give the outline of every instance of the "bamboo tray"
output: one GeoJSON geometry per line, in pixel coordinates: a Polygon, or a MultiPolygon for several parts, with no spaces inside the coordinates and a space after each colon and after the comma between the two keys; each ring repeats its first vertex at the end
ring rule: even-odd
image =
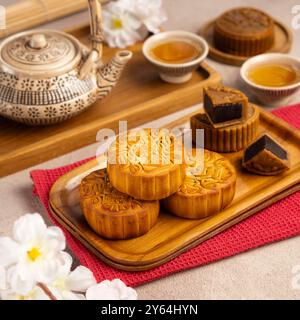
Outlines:
{"type": "MultiPolygon", "coordinates": [[[[117,129],[119,120],[127,120],[129,129],[138,126],[200,102],[202,98],[201,89],[204,85],[219,83],[221,79],[220,75],[204,62],[194,73],[191,81],[185,84],[177,85],[164,83],[159,78],[158,74],[144,58],[141,51],[141,43],[130,48],[134,54],[133,59],[128,64],[119,82],[110,95],[102,101],[91,106],[87,111],[76,117],[57,125],[45,127],[30,127],[0,118],[0,177],[7,175],[66,153],[89,144],[96,142],[96,135],[99,129],[108,128],[117,129]]],[[[89,26],[85,26],[68,31],[88,46],[89,26]]],[[[104,51],[104,60],[112,56],[115,50],[105,46],[104,51]]]]}
{"type": "Polygon", "coordinates": [[[23,30],[29,29],[34,27],[68,15],[76,13],[83,10],[87,9],[87,0],[38,0],[40,1],[32,0],[23,0],[16,3],[11,4],[6,7],[6,29],[0,29],[0,38],[3,38],[7,36],[23,30]]]}
{"type": "MultiPolygon", "coordinates": [[[[79,193],[78,189],[81,179],[90,172],[105,166],[105,161],[99,163],[97,160],[93,160],[71,171],[57,180],[50,191],[49,204],[55,218],[63,225],[78,239],[101,259],[108,264],[120,269],[131,271],[147,270],[160,265],[172,259],[181,253],[193,247],[277,201],[300,189],[300,132],[290,126],[270,113],[260,109],[260,132],[269,132],[285,147],[290,154],[291,164],[291,169],[283,175],[266,177],[250,174],[243,170],[241,166],[242,152],[228,154],[224,154],[234,165],[238,174],[236,193],[233,203],[221,213],[203,220],[188,220],[173,216],[161,210],[157,224],[145,235],[135,239],[118,241],[105,240],[94,233],[86,223],[79,205],[79,193]]],[[[187,122],[186,116],[181,122],[187,122]]],[[[168,127],[174,127],[174,123],[168,127]]],[[[180,124],[179,120],[176,125],[180,124]]]]}
{"type": "MultiPolygon", "coordinates": [[[[239,66],[243,64],[249,57],[232,55],[233,54],[226,53],[218,49],[214,46],[213,37],[213,27],[216,20],[213,20],[206,24],[202,29],[200,33],[207,41],[209,45],[209,56],[213,59],[227,64],[239,66]]],[[[280,22],[275,20],[275,38],[273,46],[266,52],[274,52],[285,53],[289,52],[292,45],[293,39],[292,33],[289,28],[280,22]]]]}

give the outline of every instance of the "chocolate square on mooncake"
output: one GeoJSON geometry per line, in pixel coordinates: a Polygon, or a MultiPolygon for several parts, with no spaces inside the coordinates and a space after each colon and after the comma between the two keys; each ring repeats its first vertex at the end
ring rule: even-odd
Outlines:
{"type": "Polygon", "coordinates": [[[281,173],[288,169],[289,169],[289,162],[288,155],[287,151],[283,148],[272,138],[268,135],[265,134],[249,146],[245,151],[243,161],[243,167],[247,169],[247,170],[256,174],[265,175],[276,175],[281,173]]]}
{"type": "Polygon", "coordinates": [[[204,96],[204,108],[207,115],[213,127],[217,128],[227,126],[244,122],[247,118],[248,114],[248,99],[243,93],[238,90],[231,88],[223,86],[217,86],[215,87],[206,87],[203,92],[204,96]]]}

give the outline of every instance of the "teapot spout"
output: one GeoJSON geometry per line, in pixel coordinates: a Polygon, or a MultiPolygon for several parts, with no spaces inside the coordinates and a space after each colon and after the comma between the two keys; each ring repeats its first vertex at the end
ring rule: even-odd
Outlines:
{"type": "Polygon", "coordinates": [[[112,89],[118,81],[125,66],[132,56],[132,52],[127,50],[123,50],[125,51],[120,51],[106,64],[102,66],[98,69],[97,78],[97,84],[100,92],[100,96],[103,97],[107,95],[112,89]]]}

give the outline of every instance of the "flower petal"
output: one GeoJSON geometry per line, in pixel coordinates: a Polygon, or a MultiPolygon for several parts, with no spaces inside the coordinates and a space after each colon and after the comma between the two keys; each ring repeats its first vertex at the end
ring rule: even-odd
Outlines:
{"type": "Polygon", "coordinates": [[[33,213],[35,214],[24,214],[26,215],[20,217],[14,224],[13,229],[13,236],[14,240],[20,243],[32,242],[33,241],[38,241],[44,237],[47,227],[41,215],[37,213],[33,213]]]}
{"type": "Polygon", "coordinates": [[[41,288],[36,286],[35,288],[34,286],[34,288],[30,294],[30,300],[50,300],[49,296],[46,294],[45,293],[41,288]]]}
{"type": "Polygon", "coordinates": [[[47,284],[49,284],[53,282],[57,276],[61,265],[65,263],[65,254],[66,253],[62,252],[55,256],[50,259],[40,259],[42,260],[36,263],[35,263],[33,268],[34,272],[37,282],[41,282],[47,284]]]}
{"type": "Polygon", "coordinates": [[[3,300],[50,300],[50,298],[46,295],[42,289],[36,286],[26,295],[17,294],[11,290],[6,290],[1,292],[0,297],[3,300]]]}
{"type": "Polygon", "coordinates": [[[75,270],[70,273],[66,280],[66,288],[71,291],[80,292],[84,292],[91,286],[95,284],[96,284],[96,280],[92,272],[87,268],[83,266],[78,266],[75,270]]]}
{"type": "Polygon", "coordinates": [[[25,279],[22,274],[19,273],[18,268],[17,266],[13,266],[7,270],[7,282],[10,286],[12,291],[20,295],[28,295],[31,290],[33,289],[36,284],[35,279],[29,275],[27,275],[25,279]]]}
{"type": "Polygon", "coordinates": [[[48,251],[55,254],[60,251],[64,250],[66,246],[65,236],[60,228],[53,226],[49,227],[48,227],[45,233],[44,237],[44,244],[48,251]]]}
{"type": "Polygon", "coordinates": [[[85,299],[84,295],[80,294],[77,294],[70,291],[63,291],[62,294],[62,299],[65,300],[85,300],[85,299]]]}
{"type": "Polygon", "coordinates": [[[61,260],[57,274],[57,278],[61,278],[66,279],[70,273],[73,261],[72,256],[66,252],[61,252],[60,256],[61,260]]]}
{"type": "Polygon", "coordinates": [[[5,290],[7,286],[6,283],[6,271],[4,267],[0,265],[0,291],[3,290],[5,290]]]}
{"type": "Polygon", "coordinates": [[[0,237],[0,265],[5,266],[3,267],[9,266],[17,262],[19,254],[20,254],[20,249],[19,245],[15,241],[8,237],[0,237]]]}
{"type": "Polygon", "coordinates": [[[122,300],[136,300],[137,298],[137,293],[133,288],[129,287],[126,286],[124,282],[119,279],[115,279],[111,281],[111,285],[118,290],[119,294],[119,299],[122,300]]]}
{"type": "Polygon", "coordinates": [[[0,293],[0,300],[18,300],[18,295],[14,293],[10,290],[1,290],[0,293]]]}
{"type": "Polygon", "coordinates": [[[135,290],[131,288],[126,286],[124,282],[123,282],[119,279],[115,279],[111,281],[106,280],[102,282],[92,286],[87,290],[86,295],[86,299],[89,300],[136,300],[137,298],[137,294],[135,290]]]}
{"type": "Polygon", "coordinates": [[[89,300],[119,300],[119,297],[118,290],[112,287],[110,281],[106,280],[99,283],[97,284],[92,286],[87,290],[86,295],[86,299],[89,300]]]}
{"type": "Polygon", "coordinates": [[[120,0],[122,3],[121,7],[123,7],[136,17],[136,19],[145,25],[150,32],[156,33],[160,31],[161,26],[167,19],[166,14],[162,8],[162,2],[159,0],[154,0],[145,2],[144,0],[120,0]],[[132,2],[130,6],[128,2],[132,2]]]}

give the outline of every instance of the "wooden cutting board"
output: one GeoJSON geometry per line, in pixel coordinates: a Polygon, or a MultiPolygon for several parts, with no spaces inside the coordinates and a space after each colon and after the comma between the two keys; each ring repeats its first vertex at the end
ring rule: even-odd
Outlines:
{"type": "MultiPolygon", "coordinates": [[[[99,129],[108,128],[117,129],[119,120],[128,120],[128,129],[159,118],[202,101],[202,86],[219,83],[221,79],[220,75],[204,62],[194,73],[192,78],[188,83],[178,85],[166,83],[160,80],[158,74],[149,63],[145,60],[141,51],[142,44],[140,43],[128,49],[134,52],[133,58],[127,65],[119,82],[110,95],[102,101],[95,104],[82,114],[63,123],[44,127],[30,127],[10,121],[0,117],[0,177],[7,175],[66,153],[89,144],[96,142],[96,135],[99,129]]],[[[67,31],[87,45],[89,44],[89,25],[67,31]]],[[[112,56],[116,50],[105,46],[104,51],[104,61],[112,56]]]]}
{"type": "MultiPolygon", "coordinates": [[[[157,224],[146,234],[136,239],[112,241],[101,238],[90,229],[84,218],[79,205],[79,185],[82,178],[91,172],[105,166],[105,158],[101,161],[93,160],[71,171],[59,179],[53,186],[50,192],[49,204],[55,218],[63,225],[78,239],[101,259],[107,263],[117,268],[132,271],[138,271],[150,269],[170,260],[187,250],[193,247],[277,201],[300,189],[300,132],[270,113],[260,109],[260,133],[268,132],[282,144],[290,154],[291,168],[288,172],[277,176],[260,176],[251,174],[242,169],[241,164],[242,152],[224,154],[237,169],[237,184],[235,197],[231,205],[219,214],[202,220],[188,220],[177,217],[161,210],[157,224]]],[[[179,120],[168,127],[181,125],[179,120]]],[[[181,122],[186,122],[186,116],[181,122]]]]}

